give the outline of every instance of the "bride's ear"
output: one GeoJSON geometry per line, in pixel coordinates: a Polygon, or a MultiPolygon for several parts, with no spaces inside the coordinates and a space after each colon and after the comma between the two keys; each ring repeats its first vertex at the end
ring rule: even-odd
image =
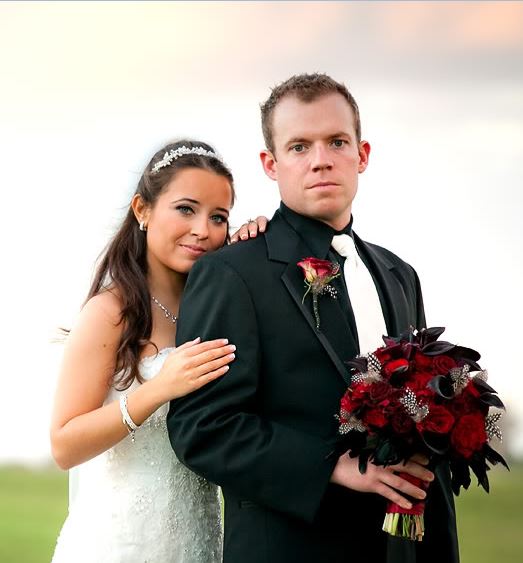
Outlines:
{"type": "Polygon", "coordinates": [[[139,194],[135,194],[131,202],[131,206],[134,214],[138,223],[146,227],[149,219],[150,211],[150,206],[144,202],[143,198],[139,194]]]}

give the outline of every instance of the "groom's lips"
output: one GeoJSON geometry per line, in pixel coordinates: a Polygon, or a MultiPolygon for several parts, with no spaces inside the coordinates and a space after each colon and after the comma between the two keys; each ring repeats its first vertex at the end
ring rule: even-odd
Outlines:
{"type": "Polygon", "coordinates": [[[186,250],[191,256],[198,257],[205,253],[206,249],[200,246],[196,245],[191,245],[181,244],[180,246],[186,250]]]}
{"type": "Polygon", "coordinates": [[[313,189],[317,188],[318,189],[335,187],[339,186],[339,184],[335,182],[329,181],[321,181],[309,186],[309,189],[313,189]]]}

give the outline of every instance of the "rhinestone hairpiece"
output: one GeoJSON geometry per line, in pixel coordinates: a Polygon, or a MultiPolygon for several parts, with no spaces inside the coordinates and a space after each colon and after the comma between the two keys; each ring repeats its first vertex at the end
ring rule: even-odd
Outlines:
{"type": "Polygon", "coordinates": [[[194,147],[189,148],[184,145],[176,149],[173,149],[165,153],[163,157],[160,161],[156,162],[152,168],[152,172],[156,173],[162,168],[168,166],[175,160],[183,156],[191,154],[195,154],[201,156],[212,157],[220,160],[217,154],[211,151],[207,150],[200,146],[194,147]]]}

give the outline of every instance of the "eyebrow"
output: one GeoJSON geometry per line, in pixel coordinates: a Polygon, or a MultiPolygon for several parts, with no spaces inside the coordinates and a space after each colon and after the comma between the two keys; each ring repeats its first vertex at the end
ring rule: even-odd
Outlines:
{"type": "Polygon", "coordinates": [[[329,136],[329,138],[343,137],[347,137],[352,138],[352,135],[349,133],[341,130],[329,136]]]}
{"type": "Polygon", "coordinates": [[[306,142],[308,140],[304,137],[294,137],[290,139],[289,139],[286,144],[287,145],[291,144],[296,143],[306,142]]]}
{"type": "MultiPolygon", "coordinates": [[[[180,198],[182,199],[175,200],[170,203],[174,204],[182,202],[188,202],[199,205],[201,203],[197,200],[196,200],[189,198],[180,198]]],[[[219,207],[214,208],[219,211],[221,211],[227,214],[229,214],[229,210],[219,207]]]]}
{"type": "MultiPolygon", "coordinates": [[[[296,136],[298,137],[293,137],[287,141],[286,145],[289,145],[295,143],[300,143],[307,142],[310,140],[306,137],[302,136],[296,136]]],[[[339,131],[332,134],[331,134],[326,137],[327,139],[331,139],[339,137],[347,137],[352,138],[352,135],[347,132],[341,131],[339,131]]]]}

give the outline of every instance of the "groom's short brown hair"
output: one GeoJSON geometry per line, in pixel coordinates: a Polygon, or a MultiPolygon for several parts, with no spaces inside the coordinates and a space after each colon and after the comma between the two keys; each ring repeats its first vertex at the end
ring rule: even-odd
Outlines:
{"type": "Polygon", "coordinates": [[[322,96],[333,93],[337,93],[343,96],[351,107],[353,111],[355,128],[358,142],[361,140],[361,126],[359,110],[358,106],[354,98],[345,85],[336,81],[326,74],[320,73],[314,73],[312,74],[304,74],[294,75],[285,81],[277,85],[272,89],[269,97],[265,102],[261,104],[261,110],[262,130],[267,149],[274,153],[273,135],[272,126],[272,118],[276,105],[285,97],[290,96],[294,96],[303,102],[311,102],[322,96]]]}

